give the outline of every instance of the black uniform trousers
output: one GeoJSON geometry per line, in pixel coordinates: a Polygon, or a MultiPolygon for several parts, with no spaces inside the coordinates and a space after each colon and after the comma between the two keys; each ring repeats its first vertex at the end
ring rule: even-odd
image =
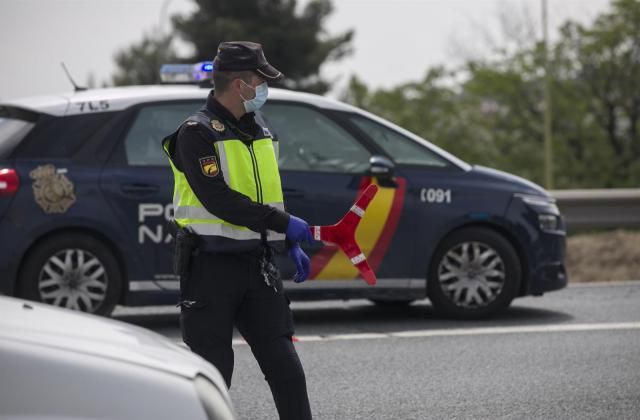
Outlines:
{"type": "Polygon", "coordinates": [[[304,372],[292,340],[293,322],[288,299],[283,292],[281,280],[277,292],[265,282],[259,267],[260,251],[241,253],[213,253],[198,251],[191,258],[189,277],[183,283],[180,323],[184,342],[196,353],[214,365],[220,372],[230,387],[234,362],[232,339],[234,324],[248,343],[271,389],[280,419],[311,420],[311,415],[304,372]]]}

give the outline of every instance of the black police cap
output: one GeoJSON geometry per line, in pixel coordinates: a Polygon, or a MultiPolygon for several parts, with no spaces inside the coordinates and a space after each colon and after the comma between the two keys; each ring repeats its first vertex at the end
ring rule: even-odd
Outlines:
{"type": "Polygon", "coordinates": [[[245,41],[234,41],[230,42],[220,42],[217,53],[213,63],[214,71],[253,71],[263,78],[269,81],[276,81],[281,80],[284,76],[282,73],[268,63],[264,54],[261,44],[245,41]]]}

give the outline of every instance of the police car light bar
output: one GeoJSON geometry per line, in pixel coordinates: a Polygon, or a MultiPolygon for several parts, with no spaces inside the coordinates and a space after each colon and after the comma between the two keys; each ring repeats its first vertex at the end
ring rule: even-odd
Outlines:
{"type": "Polygon", "coordinates": [[[196,84],[211,80],[213,69],[213,63],[210,61],[206,61],[193,64],[164,64],[160,70],[161,83],[192,83],[196,84]]]}

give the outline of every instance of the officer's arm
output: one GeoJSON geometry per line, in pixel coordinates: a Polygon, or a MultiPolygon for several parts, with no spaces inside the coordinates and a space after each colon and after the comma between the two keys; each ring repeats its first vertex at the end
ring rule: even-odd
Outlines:
{"type": "Polygon", "coordinates": [[[289,220],[288,214],[275,208],[255,202],[245,195],[231,189],[225,182],[221,170],[214,176],[204,174],[199,159],[215,156],[217,164],[221,164],[212,141],[202,127],[183,125],[176,141],[174,159],[176,165],[185,175],[189,184],[202,205],[212,214],[230,223],[241,226],[245,226],[254,231],[259,232],[269,229],[281,233],[286,231],[289,220]]]}

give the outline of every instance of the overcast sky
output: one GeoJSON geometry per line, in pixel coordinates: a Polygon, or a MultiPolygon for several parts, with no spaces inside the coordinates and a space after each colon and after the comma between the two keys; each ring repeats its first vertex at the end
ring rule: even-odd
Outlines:
{"type": "MultiPolygon", "coordinates": [[[[67,92],[71,87],[59,64],[63,60],[78,83],[86,84],[90,73],[98,84],[109,83],[114,70],[113,57],[115,52],[141,39],[143,33],[152,31],[162,25],[166,31],[169,27],[169,16],[178,13],[189,13],[195,9],[192,0],[0,0],[0,99],[40,94],[67,92]]],[[[322,74],[337,79],[333,95],[337,94],[351,74],[356,74],[370,86],[388,87],[402,82],[421,79],[428,67],[439,64],[454,65],[471,54],[483,54],[488,48],[488,38],[500,39],[502,32],[499,16],[506,13],[513,22],[528,11],[536,21],[537,36],[540,36],[540,0],[334,0],[334,12],[327,22],[327,31],[333,33],[351,28],[355,30],[354,55],[339,62],[323,66],[322,74]]],[[[589,21],[608,6],[610,0],[548,0],[551,28],[569,18],[584,22],[589,21]]]]}

